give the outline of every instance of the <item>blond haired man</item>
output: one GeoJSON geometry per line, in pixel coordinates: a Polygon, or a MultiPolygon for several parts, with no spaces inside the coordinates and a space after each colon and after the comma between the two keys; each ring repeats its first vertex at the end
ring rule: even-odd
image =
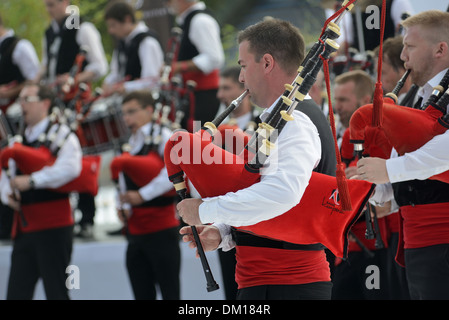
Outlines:
{"type": "MultiPolygon", "coordinates": [[[[394,198],[401,208],[401,213],[403,221],[404,259],[411,299],[449,299],[449,219],[447,213],[449,209],[449,184],[427,178],[449,170],[449,132],[446,133],[436,136],[416,151],[398,157],[394,149],[390,159],[366,158],[358,161],[358,173],[361,178],[378,184],[372,201],[381,202],[394,198]]],[[[413,82],[419,86],[418,95],[425,103],[432,92],[432,88],[439,83],[449,68],[449,13],[436,10],[429,10],[410,17],[403,22],[405,32],[403,41],[404,45],[401,56],[406,68],[411,70],[410,76],[413,82]]]]}

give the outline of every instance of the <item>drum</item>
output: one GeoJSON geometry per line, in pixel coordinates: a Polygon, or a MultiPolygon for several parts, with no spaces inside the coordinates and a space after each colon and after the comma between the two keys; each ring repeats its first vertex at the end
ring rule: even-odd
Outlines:
{"type": "Polygon", "coordinates": [[[130,133],[123,120],[121,109],[122,96],[113,96],[105,98],[99,100],[93,104],[86,118],[81,122],[79,135],[80,141],[84,154],[96,154],[110,150],[117,149],[128,140],[130,133]]]}

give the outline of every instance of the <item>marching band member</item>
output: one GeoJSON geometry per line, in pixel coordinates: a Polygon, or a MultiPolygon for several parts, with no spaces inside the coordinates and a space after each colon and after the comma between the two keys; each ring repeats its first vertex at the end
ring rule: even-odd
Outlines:
{"type": "MultiPolygon", "coordinates": [[[[313,170],[320,160],[321,146],[317,128],[303,112],[293,111],[294,120],[287,123],[277,140],[277,160],[275,172],[268,173],[272,164],[262,170],[261,181],[247,188],[220,196],[200,199],[186,199],[180,202],[177,207],[180,215],[187,224],[196,225],[205,251],[221,248],[228,250],[235,246],[237,251],[236,280],[238,284],[238,299],[331,299],[331,288],[329,264],[322,246],[299,245],[289,250],[284,248],[281,241],[251,235],[236,231],[231,237],[231,226],[250,225],[283,214],[300,201],[313,170]],[[201,225],[214,222],[212,226],[201,225]]],[[[241,67],[240,80],[249,91],[253,103],[265,109],[261,119],[273,108],[284,89],[284,84],[291,83],[304,56],[304,40],[298,29],[288,22],[276,19],[268,19],[247,28],[239,34],[239,63],[241,67]]],[[[180,229],[180,233],[184,235],[184,241],[189,242],[191,247],[195,247],[189,226],[180,229]]],[[[305,229],[297,232],[307,232],[305,229]]]]}
{"type": "MultiPolygon", "coordinates": [[[[79,17],[79,25],[72,25],[78,21],[72,16],[68,14],[71,0],[44,0],[46,8],[52,20],[50,25],[45,32],[45,36],[43,41],[42,66],[38,80],[46,80],[49,85],[55,84],[58,94],[63,93],[63,102],[68,105],[76,96],[78,83],[91,83],[107,74],[108,66],[101,39],[101,35],[93,23],[84,21],[79,17]],[[86,51],[82,65],[76,75],[71,74],[78,56],[82,50],[86,51]]],[[[82,217],[76,224],[75,235],[82,238],[93,238],[93,230],[96,207],[94,196],[87,193],[78,193],[78,209],[82,212],[82,217]]]]}
{"type": "MultiPolygon", "coordinates": [[[[449,278],[448,259],[449,241],[448,234],[449,222],[447,217],[449,188],[448,184],[437,180],[429,180],[428,178],[449,169],[449,153],[447,147],[449,143],[449,131],[434,137],[420,148],[412,152],[397,157],[397,151],[393,149],[390,159],[372,158],[363,158],[357,162],[357,173],[360,178],[377,184],[376,191],[371,200],[376,203],[382,203],[394,197],[400,207],[403,235],[402,250],[398,250],[397,261],[405,266],[411,299],[449,299],[449,278]]],[[[443,77],[449,66],[449,13],[436,10],[428,10],[407,18],[402,24],[404,28],[404,46],[401,56],[406,68],[411,70],[412,82],[420,87],[418,94],[424,103],[432,93],[433,88],[443,77]]]]}
{"type": "MultiPolygon", "coordinates": [[[[175,213],[174,194],[166,194],[174,188],[168,178],[165,166],[157,174],[155,178],[145,185],[139,186],[124,172],[119,177],[119,184],[126,184],[126,189],[120,195],[120,203],[131,205],[131,208],[117,211],[120,219],[126,218],[128,246],[126,256],[126,264],[135,299],[156,299],[156,283],[159,286],[163,299],[176,300],[180,298],[180,286],[179,282],[180,264],[180,252],[178,231],[179,221],[175,213]]],[[[145,155],[149,151],[163,158],[164,147],[171,134],[170,130],[153,122],[154,102],[151,93],[142,90],[129,93],[123,98],[122,113],[126,124],[132,133],[129,142],[131,149],[129,153],[133,156],[145,155]],[[147,142],[149,137],[152,142],[147,142]]],[[[147,163],[141,170],[141,175],[145,175],[144,170],[152,170],[147,163]]]]}
{"type": "Polygon", "coordinates": [[[24,81],[31,81],[35,79],[39,70],[39,61],[35,50],[29,40],[18,38],[12,29],[7,29],[3,23],[2,17],[0,15],[0,110],[6,112],[8,106],[14,102],[24,85],[24,81]]]}
{"type": "Polygon", "coordinates": [[[192,133],[193,127],[193,121],[200,121],[201,125],[214,118],[218,111],[220,103],[216,96],[218,88],[219,76],[219,70],[223,67],[224,61],[224,53],[220,36],[220,27],[217,21],[206,6],[204,2],[195,0],[168,0],[168,5],[174,12],[177,16],[176,21],[183,31],[177,62],[174,65],[172,70],[173,74],[181,73],[185,84],[189,80],[194,80],[197,84],[195,90],[195,104],[194,113],[185,117],[182,126],[192,133]]]}
{"type": "MultiPolygon", "coordinates": [[[[50,150],[59,149],[54,163],[28,175],[17,172],[9,181],[7,171],[2,171],[0,185],[2,202],[8,205],[16,210],[12,231],[13,245],[7,295],[7,299],[13,299],[32,300],[35,286],[39,278],[43,279],[44,288],[47,299],[70,299],[66,285],[66,269],[70,262],[71,258],[73,239],[73,228],[74,222],[68,194],[49,190],[60,187],[80,175],[82,154],[79,140],[67,125],[52,124],[48,116],[50,110],[54,102],[54,93],[49,87],[33,84],[24,87],[19,96],[23,112],[23,119],[26,126],[23,138],[23,145],[39,148],[42,143],[40,137],[48,131],[48,135],[57,134],[56,139],[50,145],[50,150]],[[23,212],[27,225],[18,219],[17,210],[23,212]],[[57,146],[61,141],[65,141],[62,146],[57,146]],[[21,191],[19,196],[13,190],[21,191]]],[[[15,172],[15,160],[9,159],[9,172],[15,172]]],[[[30,163],[35,160],[29,159],[30,163]]]]}
{"type": "Polygon", "coordinates": [[[70,10],[67,10],[71,2],[70,0],[44,0],[45,5],[52,20],[50,25],[45,32],[45,36],[43,40],[42,67],[38,80],[45,79],[50,84],[55,83],[62,86],[68,83],[70,77],[69,73],[73,66],[76,57],[82,48],[86,48],[86,60],[76,79],[78,83],[84,82],[88,83],[92,81],[97,80],[106,75],[108,67],[101,39],[101,35],[94,25],[89,22],[80,20],[80,26],[70,24],[77,21],[74,17],[69,15],[70,10]]]}
{"type": "Polygon", "coordinates": [[[104,15],[109,34],[118,40],[118,44],[113,53],[110,65],[110,72],[103,81],[103,90],[106,95],[116,92],[122,94],[136,90],[147,89],[152,89],[158,84],[160,74],[164,61],[164,54],[156,33],[148,28],[143,21],[137,21],[135,15],[134,9],[127,2],[113,2],[107,7],[104,15]]]}

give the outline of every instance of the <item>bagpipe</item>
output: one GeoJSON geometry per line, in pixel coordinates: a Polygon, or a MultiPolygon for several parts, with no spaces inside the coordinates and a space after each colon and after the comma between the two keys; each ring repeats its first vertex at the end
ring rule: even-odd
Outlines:
{"type": "MultiPolygon", "coordinates": [[[[260,123],[258,128],[250,138],[242,153],[237,155],[222,149],[212,141],[218,125],[237,107],[244,96],[245,92],[228,107],[224,112],[211,122],[205,123],[202,129],[194,134],[183,131],[175,132],[166,145],[164,157],[169,177],[182,200],[186,197],[186,185],[184,179],[185,174],[202,197],[210,197],[222,195],[248,187],[261,180],[260,170],[264,165],[285,125],[294,118],[292,114],[298,103],[304,99],[316,79],[316,75],[331,54],[338,49],[338,45],[333,39],[339,36],[338,24],[327,21],[319,41],[315,44],[298,70],[298,74],[292,84],[286,84],[284,92],[265,122],[260,123]],[[212,163],[204,161],[200,155],[206,153],[216,160],[212,163]]],[[[313,172],[310,181],[300,202],[286,213],[272,219],[249,226],[236,227],[239,231],[251,233],[261,236],[297,244],[322,244],[339,257],[346,257],[348,232],[350,227],[358,218],[361,211],[367,202],[374,188],[374,184],[360,180],[345,180],[343,167],[339,166],[336,177],[313,172]]],[[[215,288],[207,262],[196,228],[193,225],[192,230],[207,280],[209,292],[215,288]]],[[[336,15],[340,15],[336,21],[340,20],[342,11],[346,12],[353,1],[345,4],[342,9],[329,19],[333,19],[336,15]]],[[[335,139],[335,128],[333,130],[335,139]]]]}
{"type": "Polygon", "coordinates": [[[171,28],[171,36],[168,41],[164,65],[159,83],[159,90],[156,97],[156,116],[165,109],[170,110],[167,117],[171,122],[173,130],[182,128],[193,131],[193,112],[195,104],[194,91],[197,85],[195,81],[189,80],[184,83],[181,75],[173,72],[173,67],[178,60],[179,51],[183,30],[177,27],[171,28]]]}
{"type": "MultiPolygon", "coordinates": [[[[51,166],[55,161],[58,153],[65,141],[72,132],[71,130],[61,139],[57,140],[59,130],[62,128],[62,121],[58,124],[58,108],[55,108],[50,116],[50,124],[45,132],[39,138],[39,145],[37,148],[26,146],[22,144],[22,137],[20,133],[13,138],[14,140],[12,144],[1,151],[0,158],[0,162],[3,169],[8,170],[9,166],[8,163],[10,159],[14,160],[18,169],[23,174],[30,174],[41,169],[46,166],[51,166]],[[49,129],[54,125],[58,125],[56,132],[50,134],[49,129]]],[[[61,187],[54,189],[54,191],[65,193],[76,192],[85,193],[89,193],[95,196],[98,191],[98,179],[100,168],[101,156],[91,155],[93,156],[83,156],[82,161],[82,170],[79,176],[61,187]]]]}
{"type": "MultiPolygon", "coordinates": [[[[449,83],[449,72],[448,70],[438,86],[435,87],[432,94],[427,101],[423,104],[423,108],[418,109],[402,106],[397,104],[397,93],[400,89],[402,81],[400,81],[393,92],[382,98],[378,99],[371,104],[365,105],[356,110],[350,121],[350,141],[354,146],[354,152],[363,155],[368,153],[372,156],[388,159],[390,154],[386,152],[379,154],[372,151],[373,148],[380,148],[386,151],[392,147],[401,155],[417,150],[435,136],[444,133],[449,127],[449,117],[446,113],[446,108],[449,102],[449,92],[447,88],[449,83]],[[375,135],[382,136],[382,144],[376,143],[375,135]]],[[[449,171],[430,177],[430,179],[439,180],[443,182],[449,183],[449,171]]],[[[409,71],[404,74],[403,78],[407,78],[409,71]]]]}

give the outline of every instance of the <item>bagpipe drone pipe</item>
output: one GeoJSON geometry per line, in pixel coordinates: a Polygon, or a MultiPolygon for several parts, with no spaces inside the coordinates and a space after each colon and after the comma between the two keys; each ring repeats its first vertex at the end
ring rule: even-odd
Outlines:
{"type": "MultiPolygon", "coordinates": [[[[315,52],[309,56],[309,60],[298,69],[298,74],[292,85],[286,85],[286,90],[266,122],[261,123],[242,153],[238,155],[224,150],[212,142],[213,136],[219,123],[237,106],[245,93],[233,102],[224,113],[211,122],[205,124],[201,130],[193,134],[183,131],[175,132],[165,146],[165,160],[168,174],[178,193],[182,194],[185,190],[184,174],[186,175],[202,197],[209,197],[221,195],[248,187],[260,181],[260,170],[282,129],[287,122],[293,119],[291,115],[298,102],[303,100],[315,80],[324,60],[327,60],[330,54],[338,49],[338,45],[330,37],[318,43],[315,52]],[[197,156],[205,153],[217,161],[207,163],[197,156]],[[188,145],[194,149],[183,148],[188,145]]],[[[335,177],[313,172],[311,178],[300,203],[287,212],[275,218],[249,226],[238,227],[238,230],[266,237],[297,244],[314,244],[321,243],[339,257],[346,257],[347,233],[350,227],[359,216],[374,188],[374,184],[359,180],[345,180],[343,176],[335,177]]]]}
{"type": "MultiPolygon", "coordinates": [[[[54,134],[48,134],[48,130],[39,139],[39,146],[35,147],[26,146],[22,144],[21,136],[16,136],[13,144],[3,149],[0,155],[0,162],[3,169],[8,170],[8,166],[9,159],[13,159],[22,174],[30,174],[40,170],[46,166],[51,166],[56,160],[57,154],[65,141],[72,132],[69,130],[67,134],[57,142],[56,139],[61,123],[54,134]],[[56,145],[56,148],[52,150],[50,148],[51,145],[56,145]]],[[[80,174],[77,178],[53,190],[64,193],[76,192],[85,193],[89,193],[95,196],[98,191],[98,179],[100,168],[101,156],[97,155],[82,156],[82,169],[80,174]]],[[[58,125],[52,116],[51,124],[58,125]]],[[[49,124],[48,129],[51,127],[49,124]]]]}
{"type": "MultiPolygon", "coordinates": [[[[432,94],[421,110],[398,105],[396,95],[399,90],[397,90],[383,98],[378,99],[371,104],[365,105],[356,110],[352,116],[350,122],[350,142],[354,145],[353,150],[361,155],[367,153],[371,156],[375,156],[388,159],[390,155],[379,155],[366,150],[377,148],[387,149],[392,146],[400,155],[417,150],[435,136],[444,133],[449,127],[449,117],[446,113],[446,109],[449,102],[449,90],[447,89],[449,81],[449,72],[448,70],[438,86],[435,87],[432,94]],[[380,136],[384,135],[387,141],[382,139],[383,146],[373,140],[374,135],[380,136]]],[[[431,179],[449,183],[449,171],[430,177],[431,179]]],[[[397,87],[402,85],[399,82],[397,87]]],[[[407,71],[403,78],[407,76],[407,71]]]]}

